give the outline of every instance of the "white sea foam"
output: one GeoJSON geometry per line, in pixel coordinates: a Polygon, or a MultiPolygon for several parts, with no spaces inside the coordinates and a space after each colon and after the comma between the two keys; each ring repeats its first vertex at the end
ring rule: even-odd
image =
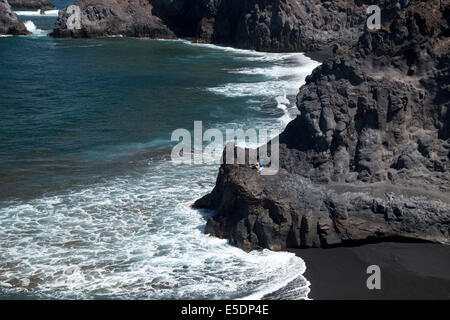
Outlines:
{"type": "Polygon", "coordinates": [[[33,34],[33,36],[42,37],[46,36],[48,32],[44,30],[40,29],[37,28],[33,21],[29,20],[24,23],[24,24],[27,30],[33,34]]]}
{"type": "Polygon", "coordinates": [[[36,27],[33,21],[29,20],[24,23],[24,24],[28,31],[31,32],[35,31],[36,29],[36,27]]]}
{"type": "MultiPolygon", "coordinates": [[[[260,297],[301,276],[305,269],[304,262],[293,254],[284,252],[277,253],[266,250],[247,253],[230,245],[225,241],[204,234],[205,217],[187,205],[213,187],[216,165],[206,168],[186,167],[180,168],[163,161],[150,165],[147,175],[137,178],[125,177],[77,191],[41,198],[19,203],[11,202],[0,208],[0,291],[14,292],[20,294],[32,293],[42,297],[63,298],[100,298],[105,297],[128,298],[177,299],[203,298],[207,299],[260,297]]],[[[307,291],[303,291],[297,298],[306,298],[307,291]]]]}
{"type": "Polygon", "coordinates": [[[240,49],[231,47],[212,44],[202,43],[196,43],[189,40],[183,39],[181,41],[188,45],[195,46],[203,47],[204,48],[208,48],[216,50],[220,50],[230,52],[236,54],[241,54],[246,56],[251,55],[249,56],[263,57],[267,54],[266,53],[255,51],[254,50],[240,49]]]}
{"type": "Polygon", "coordinates": [[[34,11],[15,11],[13,12],[20,16],[49,16],[54,17],[58,16],[59,10],[44,10],[42,15],[41,10],[36,10],[34,11]]]}
{"type": "Polygon", "coordinates": [[[211,92],[229,97],[250,97],[263,96],[274,99],[279,109],[283,110],[283,115],[278,119],[284,126],[291,121],[298,112],[295,106],[291,104],[287,96],[292,96],[296,95],[299,89],[305,82],[306,77],[320,64],[301,53],[265,53],[247,50],[229,48],[212,45],[201,44],[201,45],[222,50],[227,50],[236,55],[238,59],[242,59],[256,63],[260,62],[262,64],[253,68],[239,68],[227,70],[230,73],[240,74],[250,76],[263,76],[267,80],[257,80],[253,81],[246,79],[246,82],[230,83],[216,87],[212,87],[208,89],[211,92]]]}
{"type": "Polygon", "coordinates": [[[277,108],[281,109],[284,113],[282,117],[280,117],[279,121],[285,126],[289,123],[298,112],[296,108],[289,109],[288,106],[289,106],[291,102],[290,101],[287,97],[286,91],[284,91],[284,94],[275,98],[275,100],[277,103],[277,108]]]}
{"type": "MultiPolygon", "coordinates": [[[[282,65],[278,65],[266,67],[262,67],[228,70],[228,72],[233,73],[249,75],[263,75],[269,80],[265,81],[253,82],[233,83],[218,87],[210,88],[210,91],[225,95],[230,97],[247,96],[280,96],[285,92],[289,95],[295,95],[300,87],[305,83],[305,79],[316,67],[320,65],[319,63],[306,57],[302,53],[296,54],[287,54],[284,58],[279,54],[275,54],[275,59],[282,62],[282,65]]],[[[269,61],[272,54],[267,53],[269,61]]]]}

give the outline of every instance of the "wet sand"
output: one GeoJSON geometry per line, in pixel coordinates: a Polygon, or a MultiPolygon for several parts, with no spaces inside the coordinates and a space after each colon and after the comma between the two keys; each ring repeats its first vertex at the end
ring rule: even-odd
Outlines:
{"type": "Polygon", "coordinates": [[[294,249],[290,250],[306,261],[307,270],[304,275],[311,282],[309,298],[317,300],[326,299],[426,299],[450,299],[450,246],[424,243],[380,243],[360,246],[325,249],[294,249]],[[368,278],[367,269],[369,265],[378,265],[381,270],[381,290],[368,290],[366,283],[368,278]]]}

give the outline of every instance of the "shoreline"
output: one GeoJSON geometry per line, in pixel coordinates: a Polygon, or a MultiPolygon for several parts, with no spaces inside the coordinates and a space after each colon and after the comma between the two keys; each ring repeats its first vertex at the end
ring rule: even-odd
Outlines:
{"type": "MultiPolygon", "coordinates": [[[[341,247],[329,249],[292,249],[287,251],[294,253],[304,261],[307,268],[303,275],[310,283],[310,289],[309,298],[314,299],[450,299],[450,246],[420,243],[403,243],[385,242],[376,244],[370,244],[357,247],[341,247]],[[366,272],[367,267],[374,264],[379,265],[382,273],[382,289],[378,291],[369,291],[366,286],[366,281],[369,276],[366,272]]],[[[322,52],[302,53],[315,61],[323,61],[326,55],[322,52]]]]}
{"type": "MultiPolygon", "coordinates": [[[[58,184],[52,190],[52,195],[47,197],[48,193],[30,195],[31,200],[26,200],[31,204],[28,208],[33,215],[35,208],[44,207],[46,211],[55,213],[52,217],[63,220],[70,225],[81,225],[77,221],[79,217],[76,212],[82,212],[87,207],[100,213],[104,210],[108,210],[108,216],[103,214],[92,223],[88,223],[79,229],[81,233],[85,228],[105,228],[115,217],[119,220],[124,222],[114,228],[119,231],[112,232],[108,238],[100,241],[100,245],[108,245],[112,242],[121,246],[127,252],[135,252],[134,249],[141,246],[139,242],[141,238],[135,239],[132,234],[121,231],[119,227],[123,226],[134,233],[144,230],[146,235],[145,241],[146,245],[154,243],[156,247],[151,247],[148,251],[149,256],[153,251],[162,256],[167,255],[169,261],[173,261],[175,271],[173,277],[177,277],[179,272],[184,278],[186,274],[199,279],[198,285],[202,285],[203,274],[198,276],[197,265],[198,261],[206,261],[204,270],[209,270],[211,263],[221,266],[229,264],[225,270],[217,270],[211,271],[219,273],[221,277],[226,272],[232,271],[223,283],[238,278],[237,282],[244,292],[243,295],[256,290],[246,289],[248,284],[257,288],[253,283],[260,282],[262,286],[273,286],[277,289],[286,283],[278,279],[293,278],[287,272],[294,275],[298,274],[300,269],[303,271],[300,261],[292,262],[292,260],[299,260],[293,254],[279,253],[269,253],[265,255],[261,254],[250,255],[234,246],[229,248],[228,244],[224,240],[216,239],[211,239],[199,232],[204,226],[204,221],[199,216],[197,212],[187,212],[184,206],[180,211],[175,202],[181,203],[185,203],[185,198],[194,199],[198,199],[202,194],[195,193],[192,197],[189,192],[198,192],[194,189],[198,186],[198,190],[203,193],[213,188],[216,174],[218,166],[209,173],[209,169],[205,170],[198,170],[194,167],[191,168],[192,172],[190,173],[183,169],[183,178],[191,174],[200,180],[196,185],[190,177],[188,182],[189,188],[180,193],[181,198],[172,190],[170,184],[174,182],[183,184],[175,168],[169,163],[170,170],[160,165],[151,166],[146,162],[145,168],[151,172],[158,172],[157,176],[152,178],[150,184],[142,172],[135,169],[138,165],[140,160],[147,157],[148,152],[152,152],[152,156],[156,156],[149,145],[142,149],[146,152],[139,151],[137,158],[132,157],[127,163],[133,162],[133,173],[138,172],[136,180],[134,175],[129,179],[120,175],[116,180],[117,170],[114,170],[114,174],[112,179],[105,179],[106,185],[103,180],[98,183],[85,183],[92,181],[84,178],[83,182],[79,184],[74,192],[65,192],[71,190],[75,183],[67,186],[58,184]],[[176,236],[172,237],[169,228],[158,228],[158,222],[151,221],[151,225],[143,224],[139,223],[138,218],[134,213],[141,210],[147,212],[151,211],[156,216],[162,216],[167,213],[166,208],[170,206],[170,214],[175,216],[176,221],[183,221],[180,228],[172,233],[176,236]],[[176,261],[181,255],[174,257],[170,255],[176,250],[169,250],[172,243],[177,243],[178,240],[182,244],[189,243],[188,247],[181,249],[188,253],[190,257],[195,257],[195,268],[191,268],[189,261],[183,260],[180,264],[176,261]],[[159,230],[163,230],[165,239],[169,238],[176,239],[162,246],[157,238],[159,230]],[[240,276],[240,272],[245,272],[245,270],[250,270],[244,278],[240,276]],[[175,194],[170,201],[168,201],[166,194],[175,194]],[[157,192],[153,192],[152,186],[157,184],[157,192]],[[109,207],[109,202],[111,198],[116,202],[109,207]],[[159,198],[158,195],[164,193],[163,198],[159,198]],[[95,194],[95,198],[90,198],[90,194],[95,194]],[[145,228],[151,229],[151,233],[146,231],[145,228]],[[164,178],[157,181],[158,176],[164,178]],[[173,198],[174,205],[170,204],[173,198]],[[104,216],[109,217],[103,221],[104,216]],[[208,183],[211,176],[211,184],[208,183]],[[225,252],[224,248],[230,250],[225,252]],[[116,233],[119,237],[115,238],[116,233]],[[78,208],[84,208],[80,211],[78,208]],[[218,251],[215,254],[216,247],[218,251]],[[195,248],[196,243],[199,245],[195,248]]],[[[90,288],[94,285],[88,282],[84,283],[77,278],[73,280],[72,287],[80,291],[79,295],[75,296],[67,288],[62,288],[58,291],[47,291],[41,287],[40,273],[50,274],[43,281],[45,285],[51,285],[55,280],[51,272],[46,272],[48,268],[53,267],[52,263],[47,263],[39,270],[39,276],[33,277],[26,270],[8,269],[9,274],[7,280],[12,278],[17,279],[6,285],[2,290],[3,296],[0,298],[11,298],[20,299],[36,298],[45,299],[96,299],[95,293],[91,293],[90,288]],[[15,286],[21,290],[19,294],[13,293],[15,286]],[[25,278],[24,282],[20,281],[25,278]]],[[[131,298],[139,299],[144,297],[135,293],[139,290],[140,283],[137,283],[135,287],[131,286],[123,296],[119,296],[116,292],[117,287],[113,286],[112,281],[123,281],[117,279],[117,274],[102,271],[109,265],[97,265],[97,259],[90,257],[87,250],[79,255],[84,259],[91,261],[93,267],[88,270],[80,270],[75,267],[71,267],[69,275],[62,272],[62,278],[72,282],[72,277],[80,275],[88,277],[95,271],[101,269],[102,275],[97,277],[103,281],[101,288],[108,295],[107,298],[131,298]]],[[[79,234],[75,231],[70,237],[65,237],[66,233],[60,224],[56,225],[53,220],[49,220],[48,223],[55,235],[61,235],[61,244],[57,247],[62,253],[55,257],[56,262],[69,251],[74,253],[81,252],[79,248],[86,248],[91,246],[88,239],[78,242],[73,242],[74,237],[76,240],[79,234]]],[[[258,67],[270,69],[271,65],[280,64],[284,64],[284,62],[271,62],[273,59],[259,59],[269,54],[264,52],[255,55],[256,60],[249,60],[249,63],[244,61],[248,59],[246,55],[238,54],[238,60],[243,62],[236,63],[236,70],[243,68],[253,69],[258,67]]],[[[111,147],[100,150],[93,148],[88,150],[93,150],[92,156],[96,159],[103,154],[110,155],[114,155],[116,149],[123,152],[124,147],[131,152],[135,149],[141,149],[142,145],[138,143],[139,146],[135,146],[136,142],[132,142],[130,147],[127,141],[122,142],[111,147]]],[[[150,284],[151,290],[155,289],[155,294],[150,297],[162,297],[171,294],[170,287],[165,287],[166,283],[159,279],[156,280],[150,284]],[[158,290],[162,288],[166,290],[158,290]]],[[[33,258],[37,257],[43,260],[47,259],[44,255],[46,246],[46,243],[40,243],[37,250],[30,250],[23,254],[24,259],[33,258]]],[[[21,201],[20,200],[8,207],[8,210],[22,212],[21,201]]],[[[141,267],[144,263],[139,262],[130,266],[134,268],[133,275],[140,275],[141,267]]],[[[292,58],[281,58],[286,61],[286,70],[296,71],[292,66],[292,58]]],[[[226,85],[229,83],[242,83],[236,78],[234,76],[229,79],[237,79],[236,81],[218,81],[217,85],[226,85]]],[[[221,296],[230,298],[234,297],[234,291],[231,289],[229,293],[223,289],[221,296]]],[[[267,117],[265,115],[260,119],[266,121],[268,125],[273,125],[273,119],[276,117],[267,117]]],[[[108,174],[114,166],[114,161],[108,161],[105,172],[108,174]]],[[[233,48],[225,48],[218,46],[214,46],[215,51],[241,50],[233,48]]],[[[143,257],[142,260],[148,266],[154,267],[151,258],[143,257]]],[[[102,165],[100,164],[94,175],[102,176],[103,171],[101,171],[102,165]]],[[[217,52],[220,56],[230,56],[234,53],[229,53],[225,52],[217,52]]],[[[275,109],[277,102],[270,99],[271,108],[275,109]]],[[[22,254],[16,254],[13,259],[22,259],[22,254]]],[[[82,171],[80,178],[85,174],[89,176],[90,171],[82,171]]],[[[147,273],[142,272],[142,279],[149,277],[147,273]]],[[[147,44],[138,43],[138,47],[147,47],[147,44]]],[[[213,293],[207,297],[205,293],[204,299],[214,297],[213,293]]],[[[214,87],[209,82],[205,88],[214,87]]],[[[117,47],[126,43],[119,41],[117,47]]],[[[85,89],[84,85],[79,85],[77,88],[85,89]]],[[[247,50],[250,54],[249,59],[255,54],[247,50]]],[[[262,86],[264,81],[258,82],[258,86],[262,86]]],[[[127,275],[125,274],[121,276],[127,281],[127,275]]],[[[217,285],[220,289],[223,284],[218,282],[217,285]]],[[[46,48],[47,41],[45,41],[42,47],[46,48]]],[[[31,191],[34,189],[29,189],[28,184],[26,184],[26,189],[31,191]]],[[[244,125],[245,121],[240,121],[239,125],[244,125]]],[[[102,74],[102,68],[99,68],[98,73],[102,74]]],[[[176,244],[177,249],[183,246],[176,244]]],[[[187,46],[187,44],[180,44],[180,46],[187,46]]],[[[229,58],[222,58],[224,62],[229,58]]],[[[74,49],[79,50],[85,51],[87,49],[74,49]]],[[[114,104],[111,104],[111,109],[113,109],[114,104]]],[[[115,250],[118,254],[122,251],[115,250]]],[[[100,53],[104,49],[98,49],[100,53]]],[[[274,125],[279,126],[278,121],[274,125]]],[[[36,233],[43,231],[38,229],[36,233]]],[[[47,186],[46,182],[41,185],[47,186]]],[[[50,182],[49,188],[53,187],[50,182]]],[[[75,59],[74,66],[78,60],[75,59]]],[[[62,262],[58,264],[65,266],[62,262]]],[[[297,62],[293,61],[296,67],[297,62]]],[[[209,52],[213,50],[208,50],[204,52],[209,52]]],[[[41,188],[36,192],[41,192],[41,188]]],[[[177,224],[172,224],[172,226],[177,226],[177,224]]],[[[204,46],[199,44],[195,46],[204,46]]],[[[273,81],[279,81],[278,78],[273,81]]],[[[22,249],[21,253],[26,251],[22,249]]],[[[22,44],[19,40],[17,43],[22,44]]],[[[199,51],[204,49],[198,48],[199,51]]],[[[280,58],[285,55],[281,54],[280,58]]],[[[197,52],[197,48],[193,51],[197,52]]],[[[66,229],[70,230],[70,226],[66,229]]],[[[178,281],[182,285],[182,281],[178,281]]]]}
{"type": "Polygon", "coordinates": [[[306,262],[306,272],[302,275],[311,283],[308,298],[315,300],[342,300],[346,299],[365,300],[376,300],[391,299],[395,300],[412,299],[450,299],[450,246],[437,244],[423,243],[407,243],[385,242],[374,244],[369,244],[356,247],[341,247],[326,249],[317,248],[311,249],[288,249],[306,262]],[[378,265],[381,270],[381,290],[367,290],[366,282],[370,274],[365,273],[369,265],[378,265]]]}

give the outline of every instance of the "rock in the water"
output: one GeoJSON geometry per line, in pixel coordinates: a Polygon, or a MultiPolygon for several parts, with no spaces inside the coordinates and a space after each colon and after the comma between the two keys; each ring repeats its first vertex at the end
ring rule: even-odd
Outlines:
{"type": "Polygon", "coordinates": [[[265,248],[280,250],[289,247],[322,247],[386,240],[408,240],[450,243],[450,80],[449,0],[433,0],[428,2],[412,1],[379,31],[366,31],[355,46],[347,51],[336,52],[335,58],[327,60],[308,77],[297,98],[297,104],[301,113],[280,136],[280,172],[274,176],[261,176],[247,166],[222,165],[214,191],[195,203],[197,207],[215,209],[216,213],[207,223],[206,231],[216,236],[230,239],[232,243],[244,249],[265,248]]]}
{"type": "Polygon", "coordinates": [[[162,20],[153,14],[154,7],[149,1],[145,0],[83,0],[74,4],[80,8],[81,18],[81,28],[68,28],[68,20],[74,12],[68,12],[67,9],[60,10],[58,18],[54,26],[53,37],[93,37],[116,36],[162,38],[172,39],[177,36],[166,26],[162,20]]]}
{"type": "MultiPolygon", "coordinates": [[[[62,11],[54,27],[53,37],[96,37],[114,35],[151,37],[156,38],[191,37],[195,41],[230,45],[235,47],[265,51],[310,51],[327,49],[335,45],[341,46],[354,44],[362,33],[367,17],[367,7],[371,0],[342,0],[338,1],[304,0],[176,0],[169,1],[160,0],[82,0],[76,4],[82,9],[81,30],[68,30],[67,23],[68,15],[66,10],[62,11]]],[[[394,6],[392,1],[379,1],[379,4],[386,14],[381,15],[388,17],[402,5],[394,6]]]]}
{"type": "Polygon", "coordinates": [[[14,8],[23,9],[45,9],[43,10],[55,8],[54,7],[50,0],[8,0],[9,4],[14,8]]]}
{"type": "Polygon", "coordinates": [[[29,34],[24,24],[20,20],[16,14],[12,12],[11,7],[6,0],[0,0],[0,34],[5,35],[25,35],[29,34]]]}

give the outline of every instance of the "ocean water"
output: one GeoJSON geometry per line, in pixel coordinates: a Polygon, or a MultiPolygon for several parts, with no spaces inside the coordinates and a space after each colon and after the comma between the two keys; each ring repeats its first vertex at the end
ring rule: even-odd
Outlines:
{"type": "MultiPolygon", "coordinates": [[[[253,128],[282,130],[296,114],[295,95],[306,77],[318,64],[300,54],[269,54],[208,45],[191,44],[188,40],[168,41],[115,38],[97,39],[57,40],[47,37],[55,19],[55,11],[43,17],[30,12],[20,15],[33,35],[0,38],[0,250],[0,299],[16,298],[141,299],[258,299],[295,281],[287,297],[299,299],[307,298],[309,282],[302,275],[306,267],[303,260],[289,253],[264,250],[247,253],[203,232],[206,220],[213,212],[195,210],[189,207],[192,202],[212,190],[218,170],[218,164],[182,165],[173,163],[169,155],[175,142],[170,141],[173,130],[183,128],[193,131],[194,120],[202,120],[204,129],[253,128]]],[[[68,3],[56,1],[58,8],[68,3]]]]}

